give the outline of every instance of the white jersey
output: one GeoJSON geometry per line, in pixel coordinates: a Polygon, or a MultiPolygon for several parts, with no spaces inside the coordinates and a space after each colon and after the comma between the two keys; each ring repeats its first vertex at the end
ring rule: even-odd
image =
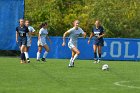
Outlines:
{"type": "MultiPolygon", "coordinates": [[[[35,30],[32,26],[28,26],[29,33],[30,32],[35,32],[35,30]]],[[[27,39],[30,39],[29,35],[27,34],[26,33],[27,39]]]]}
{"type": "Polygon", "coordinates": [[[77,43],[77,40],[80,34],[84,34],[84,32],[79,26],[78,29],[75,29],[75,27],[72,28],[67,31],[70,33],[69,38],[71,39],[68,41],[74,44],[77,43]]]}
{"type": "Polygon", "coordinates": [[[42,46],[46,45],[46,37],[48,33],[48,30],[43,28],[41,28],[39,32],[40,38],[38,41],[38,46],[41,45],[42,46]]]}
{"type": "MultiPolygon", "coordinates": [[[[31,45],[31,36],[30,38],[27,32],[26,37],[27,35],[27,46],[30,47],[31,45]]],[[[32,32],[30,33],[35,32],[35,30],[32,26],[28,26],[29,33],[30,32],[32,32]]]]}

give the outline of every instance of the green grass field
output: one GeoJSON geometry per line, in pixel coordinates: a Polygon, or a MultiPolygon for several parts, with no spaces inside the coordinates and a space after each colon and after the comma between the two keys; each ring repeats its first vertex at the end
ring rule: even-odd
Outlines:
{"type": "Polygon", "coordinates": [[[67,67],[69,60],[65,59],[48,59],[46,63],[38,62],[37,63],[35,59],[31,59],[32,62],[29,64],[20,64],[18,58],[2,58],[1,56],[0,61],[0,93],[140,93],[140,62],[119,61],[103,61],[102,63],[98,64],[93,64],[91,60],[76,60],[75,67],[73,68],[69,68],[67,67]],[[101,70],[101,66],[106,63],[110,66],[110,70],[108,71],[103,71],[101,70]]]}

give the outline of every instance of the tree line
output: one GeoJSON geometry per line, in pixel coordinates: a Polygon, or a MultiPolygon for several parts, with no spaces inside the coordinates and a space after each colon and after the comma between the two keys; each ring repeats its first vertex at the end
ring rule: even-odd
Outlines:
{"type": "Polygon", "coordinates": [[[48,31],[51,36],[62,36],[65,31],[72,27],[72,22],[76,19],[80,20],[80,27],[84,29],[87,33],[89,35],[94,24],[95,20],[97,20],[97,19],[101,21],[102,25],[105,29],[106,33],[106,37],[117,38],[117,37],[126,38],[139,38],[140,36],[140,10],[140,5],[139,0],[25,0],[25,19],[27,19],[31,21],[32,25],[36,30],[36,36],[39,30],[39,26],[42,22],[47,21],[49,25],[48,31]]]}

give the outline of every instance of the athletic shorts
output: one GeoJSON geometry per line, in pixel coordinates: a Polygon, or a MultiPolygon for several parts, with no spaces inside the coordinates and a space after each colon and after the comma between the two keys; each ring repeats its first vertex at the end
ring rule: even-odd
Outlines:
{"type": "Polygon", "coordinates": [[[19,45],[19,46],[26,45],[27,45],[27,37],[22,37],[20,38],[19,39],[19,43],[18,41],[19,45]]]}
{"type": "Polygon", "coordinates": [[[31,45],[31,39],[29,38],[27,38],[27,47],[30,47],[31,45]]]}
{"type": "Polygon", "coordinates": [[[102,40],[95,40],[94,43],[94,45],[100,46],[104,46],[104,41],[102,40]]]}
{"type": "Polygon", "coordinates": [[[44,40],[38,40],[37,45],[40,46],[41,45],[42,46],[47,45],[46,41],[44,40]]]}
{"type": "Polygon", "coordinates": [[[77,43],[68,42],[68,47],[71,49],[75,47],[77,48],[77,43]]]}

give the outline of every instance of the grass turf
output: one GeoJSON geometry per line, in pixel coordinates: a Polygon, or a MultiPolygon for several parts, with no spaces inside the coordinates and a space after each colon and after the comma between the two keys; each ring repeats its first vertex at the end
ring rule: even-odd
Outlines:
{"type": "Polygon", "coordinates": [[[31,59],[31,63],[29,64],[20,64],[18,58],[0,58],[0,93],[140,93],[140,64],[139,62],[119,61],[103,61],[102,63],[98,64],[93,64],[91,60],[76,60],[74,68],[69,68],[67,67],[69,60],[65,59],[48,59],[46,63],[40,62],[36,62],[36,60],[35,59],[31,59]],[[103,71],[101,70],[101,66],[106,63],[110,66],[110,70],[108,71],[103,71]]]}

